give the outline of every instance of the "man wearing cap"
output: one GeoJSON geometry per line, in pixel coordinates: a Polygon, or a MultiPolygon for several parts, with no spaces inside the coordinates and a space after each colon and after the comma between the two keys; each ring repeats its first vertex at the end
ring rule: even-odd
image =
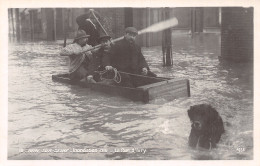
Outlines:
{"type": "Polygon", "coordinates": [[[69,62],[69,67],[70,79],[75,80],[80,80],[85,78],[85,77],[90,75],[89,68],[92,59],[92,54],[89,50],[88,52],[85,51],[93,47],[87,44],[88,39],[89,35],[88,35],[82,30],[78,30],[76,34],[76,36],[72,44],[69,45],[64,48],[60,51],[60,55],[63,56],[69,56],[70,64],[69,62]]]}
{"type": "Polygon", "coordinates": [[[156,76],[155,74],[150,72],[149,69],[148,65],[141,51],[141,48],[135,43],[135,39],[138,34],[138,32],[136,28],[132,27],[126,27],[125,32],[124,39],[116,43],[112,48],[112,53],[111,62],[113,67],[117,68],[117,70],[130,73],[137,74],[152,76],[156,76]]]}

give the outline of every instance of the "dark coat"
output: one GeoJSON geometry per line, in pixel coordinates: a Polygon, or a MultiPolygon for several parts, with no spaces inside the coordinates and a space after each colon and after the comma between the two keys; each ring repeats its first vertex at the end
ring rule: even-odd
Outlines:
{"type": "Polygon", "coordinates": [[[136,74],[141,74],[143,68],[145,67],[149,69],[148,66],[148,65],[141,51],[141,47],[136,44],[131,44],[125,39],[123,39],[115,44],[112,48],[111,65],[116,68],[120,71],[136,74]]]}
{"type": "Polygon", "coordinates": [[[95,71],[100,70],[105,70],[106,65],[107,66],[110,66],[110,52],[105,52],[101,49],[100,48],[97,52],[93,52],[92,56],[93,54],[91,61],[90,59],[89,70],[91,75],[94,75],[95,73],[95,71]]]}
{"type": "Polygon", "coordinates": [[[87,21],[85,20],[89,18],[89,14],[84,14],[79,16],[76,19],[77,24],[79,25],[79,29],[83,30],[87,33],[86,34],[90,35],[88,42],[88,44],[94,46],[98,44],[98,40],[100,36],[99,29],[98,25],[97,27],[96,25],[96,29],[90,21],[87,21]]]}

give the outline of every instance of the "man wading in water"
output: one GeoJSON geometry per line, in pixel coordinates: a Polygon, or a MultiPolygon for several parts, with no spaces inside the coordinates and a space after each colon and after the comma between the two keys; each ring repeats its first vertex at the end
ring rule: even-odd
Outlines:
{"type": "Polygon", "coordinates": [[[93,78],[91,74],[90,76],[89,70],[90,71],[89,67],[92,60],[93,59],[91,51],[85,52],[89,49],[93,47],[87,44],[87,43],[89,35],[88,35],[82,30],[78,30],[75,38],[72,44],[69,45],[62,49],[60,53],[61,56],[69,56],[70,63],[69,65],[69,69],[70,79],[72,80],[79,81],[77,80],[85,81],[86,78],[89,82],[96,82],[91,78],[93,78]]]}

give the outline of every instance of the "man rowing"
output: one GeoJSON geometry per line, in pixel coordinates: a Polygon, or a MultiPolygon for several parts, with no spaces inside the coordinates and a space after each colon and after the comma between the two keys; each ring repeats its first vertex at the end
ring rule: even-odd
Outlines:
{"type": "Polygon", "coordinates": [[[69,65],[69,69],[70,79],[72,80],[79,81],[86,81],[94,83],[99,80],[98,79],[94,80],[92,75],[94,75],[96,70],[111,70],[113,66],[110,66],[110,39],[111,37],[106,35],[99,38],[99,41],[101,45],[101,47],[95,50],[90,51],[88,50],[92,48],[93,47],[87,44],[89,36],[82,30],[78,30],[75,38],[72,44],[69,45],[62,49],[60,53],[61,56],[69,56],[70,63],[69,65]]]}
{"type": "Polygon", "coordinates": [[[60,55],[63,56],[68,56],[70,61],[69,64],[69,69],[70,79],[73,80],[82,80],[86,78],[86,77],[90,75],[90,71],[89,67],[92,60],[93,59],[91,51],[86,51],[91,48],[93,47],[87,44],[87,43],[89,36],[82,30],[78,30],[72,44],[68,45],[60,51],[60,55]]]}

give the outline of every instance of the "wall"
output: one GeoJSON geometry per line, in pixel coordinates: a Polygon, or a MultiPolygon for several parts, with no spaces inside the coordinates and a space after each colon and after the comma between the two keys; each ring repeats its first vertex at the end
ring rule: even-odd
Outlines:
{"type": "Polygon", "coordinates": [[[223,8],[222,9],[222,16],[221,39],[221,59],[224,59],[232,61],[241,62],[252,61],[253,59],[253,41],[254,37],[253,32],[253,8],[229,7],[225,7],[223,8]]]}
{"type": "MultiPolygon", "coordinates": [[[[74,38],[75,32],[78,28],[76,21],[76,17],[82,14],[87,12],[90,8],[33,8],[37,10],[37,16],[35,16],[36,20],[33,21],[37,23],[34,33],[34,40],[62,40],[66,35],[68,39],[69,38],[74,38]]],[[[112,36],[112,38],[116,38],[124,35],[124,31],[126,24],[132,24],[139,30],[147,27],[162,20],[162,16],[163,8],[94,8],[94,10],[98,11],[102,17],[101,22],[104,26],[108,34],[112,36]],[[133,20],[126,21],[125,18],[132,18],[133,20]]],[[[171,12],[171,17],[176,17],[179,21],[179,25],[173,28],[174,31],[183,30],[190,31],[191,27],[191,8],[177,7],[179,8],[170,8],[171,12]]],[[[157,32],[138,36],[137,41],[140,45],[145,46],[150,46],[161,45],[162,32],[157,32]]],[[[218,27],[218,8],[203,8],[204,13],[203,18],[205,27],[218,27]]],[[[28,11],[33,9],[28,9],[25,13],[21,14],[21,25],[22,39],[26,41],[31,40],[30,38],[31,30],[30,26],[31,20],[28,11]]]]}

